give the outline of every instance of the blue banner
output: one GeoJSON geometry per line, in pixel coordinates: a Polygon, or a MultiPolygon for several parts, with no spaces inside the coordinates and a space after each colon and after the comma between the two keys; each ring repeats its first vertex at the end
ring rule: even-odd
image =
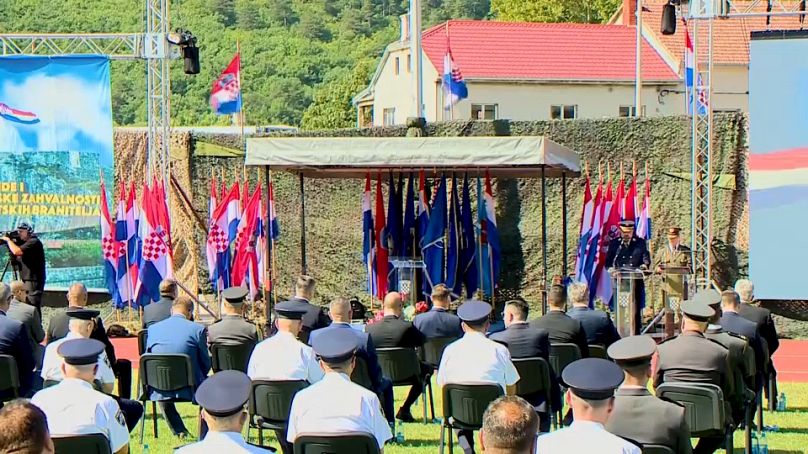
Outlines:
{"type": "MultiPolygon", "coordinates": [[[[29,222],[45,246],[48,287],[64,287],[75,281],[82,281],[89,287],[103,287],[99,217],[99,179],[102,172],[109,186],[113,187],[113,143],[109,59],[98,56],[35,57],[31,56],[0,57],[0,231],[13,230],[19,222],[29,222]]],[[[8,272],[6,282],[12,277],[8,272]]]]}

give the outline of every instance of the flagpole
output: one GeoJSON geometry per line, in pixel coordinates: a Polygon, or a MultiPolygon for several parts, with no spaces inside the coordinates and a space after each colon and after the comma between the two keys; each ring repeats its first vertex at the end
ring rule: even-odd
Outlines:
{"type": "MultiPolygon", "coordinates": [[[[130,324],[133,320],[132,300],[134,299],[134,286],[133,286],[131,273],[129,267],[130,260],[129,253],[129,238],[127,238],[126,243],[125,253],[126,263],[126,271],[127,281],[129,289],[129,297],[128,304],[129,310],[128,316],[130,324]]],[[[125,211],[124,216],[124,223],[128,225],[127,219],[127,215],[125,211]]],[[[127,237],[129,237],[129,233],[127,230],[127,237]]],[[[134,200],[133,202],[133,210],[134,208],[134,200]]],[[[126,210],[126,205],[124,205],[124,206],[126,210]]]]}
{"type": "Polygon", "coordinates": [[[242,95],[243,92],[241,82],[241,60],[240,43],[238,39],[237,40],[238,70],[238,79],[239,91],[240,107],[239,111],[240,123],[240,130],[242,146],[246,149],[245,134],[245,119],[244,98],[242,95]]]}

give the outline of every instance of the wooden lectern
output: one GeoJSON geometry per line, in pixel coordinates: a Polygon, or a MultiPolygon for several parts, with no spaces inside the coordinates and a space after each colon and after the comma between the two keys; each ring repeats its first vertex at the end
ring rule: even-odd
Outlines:
{"type": "Polygon", "coordinates": [[[666,266],[660,265],[662,278],[662,299],[665,311],[664,322],[664,328],[665,338],[669,338],[675,336],[675,326],[681,319],[680,306],[681,302],[688,299],[688,290],[691,272],[690,267],[670,266],[666,266]]]}

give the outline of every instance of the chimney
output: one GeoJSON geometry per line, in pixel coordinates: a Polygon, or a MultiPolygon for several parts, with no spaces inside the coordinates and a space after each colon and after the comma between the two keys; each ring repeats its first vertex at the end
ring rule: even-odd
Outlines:
{"type": "Polygon", "coordinates": [[[623,25],[632,26],[636,25],[636,8],[637,4],[636,0],[623,0],[622,7],[622,19],[623,25]]]}
{"type": "Polygon", "coordinates": [[[409,14],[401,14],[400,17],[400,37],[399,41],[404,42],[409,40],[409,28],[410,30],[409,21],[409,14]]]}

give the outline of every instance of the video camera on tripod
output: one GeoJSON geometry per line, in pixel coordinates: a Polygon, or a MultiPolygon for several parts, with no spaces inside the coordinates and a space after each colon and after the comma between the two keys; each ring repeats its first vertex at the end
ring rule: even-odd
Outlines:
{"type": "Polygon", "coordinates": [[[18,231],[16,230],[13,230],[0,234],[0,246],[5,245],[6,241],[1,238],[7,237],[11,240],[18,245],[22,244],[23,242],[18,231]]]}
{"type": "Polygon", "coordinates": [[[7,273],[10,267],[15,281],[18,279],[18,269],[17,262],[13,260],[11,251],[7,244],[7,241],[1,238],[7,237],[18,246],[24,243],[17,230],[13,230],[0,234],[0,264],[2,264],[2,250],[6,249],[6,255],[5,264],[0,266],[4,266],[0,275],[0,283],[4,280],[7,273]]]}

